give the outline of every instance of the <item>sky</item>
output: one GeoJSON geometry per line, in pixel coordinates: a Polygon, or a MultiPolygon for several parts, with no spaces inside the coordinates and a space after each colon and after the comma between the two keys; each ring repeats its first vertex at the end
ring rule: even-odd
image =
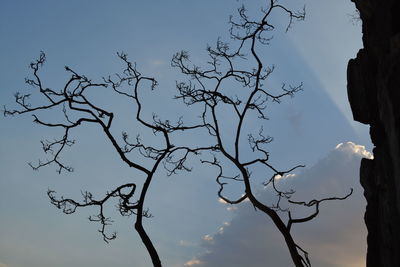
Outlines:
{"type": "MultiPolygon", "coordinates": [[[[345,194],[354,187],[354,194],[346,201],[325,203],[318,218],[293,230],[295,238],[309,251],[313,266],[332,267],[365,267],[366,231],[362,221],[365,203],[358,181],[358,170],[361,157],[371,157],[371,147],[366,126],[353,122],[346,94],[346,69],[348,60],[354,57],[361,46],[361,26],[350,19],[355,10],[351,1],[306,0],[306,21],[295,23],[288,33],[278,26],[270,45],[260,48],[265,64],[277,66],[270,82],[272,86],[279,86],[283,82],[303,82],[304,90],[280,104],[269,104],[269,119],[263,126],[274,139],[269,148],[272,162],[281,167],[303,164],[307,167],[292,177],[282,178],[280,184],[296,188],[298,195],[310,199],[345,194]]],[[[1,79],[0,104],[13,108],[13,93],[31,90],[23,80],[30,75],[28,64],[44,50],[48,59],[41,73],[47,87],[61,87],[68,77],[63,69],[66,65],[95,80],[121,71],[123,67],[115,52],[125,51],[144,74],[156,77],[160,84],[156,90],[142,95],[148,117],[154,112],[166,117],[184,113],[189,119],[191,113],[172,99],[175,82],[183,77],[169,65],[172,55],[179,50],[188,50],[194,62],[206,62],[205,47],[215,43],[218,37],[227,39],[228,19],[243,2],[234,0],[112,1],[95,0],[77,1],[19,1],[3,0],[0,4],[0,75],[1,79]]],[[[118,238],[109,244],[103,242],[95,224],[86,219],[94,210],[81,210],[72,215],[65,215],[50,204],[45,192],[50,188],[67,197],[80,197],[80,190],[90,190],[100,195],[117,185],[137,179],[130,169],[121,163],[112,148],[94,126],[76,131],[77,144],[62,157],[75,168],[74,173],[56,174],[54,165],[34,172],[27,164],[43,157],[39,140],[52,138],[60,133],[34,125],[30,115],[0,118],[0,267],[102,266],[150,266],[150,260],[129,218],[120,218],[110,209],[115,221],[111,229],[118,231],[118,238]]],[[[162,170],[158,172],[146,202],[154,217],[143,222],[158,250],[164,266],[180,267],[185,266],[291,266],[282,238],[266,218],[247,203],[235,207],[222,203],[217,196],[218,186],[215,180],[215,170],[192,159],[193,171],[168,177],[162,170]]],[[[97,100],[123,114],[117,125],[135,134],[141,130],[129,116],[133,110],[127,103],[99,95],[97,100]]],[[[255,181],[258,197],[268,203],[272,194],[263,188],[260,181],[255,181]]],[[[247,2],[250,14],[256,16],[264,1],[247,2]]],[[[278,16],[275,23],[282,26],[287,18],[278,16]]],[[[199,137],[182,136],[180,141],[187,142],[199,137]]],[[[301,7],[303,1],[286,1],[301,7]]],[[[222,118],[229,120],[229,114],[221,114],[222,118]]],[[[144,132],[145,139],[154,140],[144,132]]],[[[248,127],[258,127],[257,121],[248,127]]]]}

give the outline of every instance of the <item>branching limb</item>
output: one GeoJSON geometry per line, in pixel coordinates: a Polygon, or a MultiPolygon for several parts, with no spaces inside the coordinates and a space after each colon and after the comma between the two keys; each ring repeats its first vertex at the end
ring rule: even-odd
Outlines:
{"type": "Polygon", "coordinates": [[[346,195],[342,197],[332,197],[320,199],[321,200],[314,199],[308,202],[288,200],[288,202],[292,203],[293,204],[300,205],[308,207],[315,207],[315,211],[311,215],[301,218],[293,219],[291,215],[290,211],[288,212],[289,218],[287,225],[287,227],[290,231],[292,225],[296,223],[301,223],[309,221],[315,218],[319,213],[319,208],[320,204],[326,201],[339,200],[344,200],[351,196],[353,192],[353,188],[351,188],[349,193],[346,195]]]}
{"type": "Polygon", "coordinates": [[[71,214],[75,212],[77,208],[81,208],[91,206],[97,206],[99,210],[98,214],[89,217],[89,221],[98,222],[101,224],[99,231],[102,235],[104,241],[108,243],[111,239],[112,240],[116,238],[116,233],[106,234],[106,227],[112,224],[111,218],[104,215],[104,207],[108,201],[112,198],[118,198],[119,203],[118,205],[118,209],[121,215],[125,216],[129,216],[132,214],[134,214],[137,209],[137,202],[132,202],[132,198],[135,192],[136,188],[136,184],[131,183],[120,186],[108,193],[106,193],[105,197],[100,200],[94,200],[92,193],[88,192],[89,191],[82,192],[83,200],[82,202],[78,202],[72,199],[66,199],[62,197],[58,199],[55,191],[49,189],[47,193],[50,199],[51,203],[61,210],[66,214],[71,214]]]}
{"type": "Polygon", "coordinates": [[[230,199],[223,195],[224,186],[228,183],[226,182],[222,182],[222,179],[229,180],[231,180],[239,182],[243,182],[243,179],[240,178],[240,175],[232,176],[234,177],[230,176],[223,175],[223,168],[218,159],[214,156],[212,161],[206,160],[201,160],[202,163],[206,163],[216,167],[218,168],[218,173],[216,179],[216,181],[220,187],[218,191],[218,197],[225,201],[226,203],[233,204],[238,204],[242,202],[247,198],[246,194],[241,195],[239,198],[234,200],[230,199]]]}

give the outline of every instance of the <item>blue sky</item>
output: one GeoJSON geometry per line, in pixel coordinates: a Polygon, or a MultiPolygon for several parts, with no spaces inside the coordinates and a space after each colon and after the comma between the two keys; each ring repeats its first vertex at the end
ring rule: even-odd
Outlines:
{"type": "MultiPolygon", "coordinates": [[[[205,62],[205,45],[214,43],[218,37],[227,38],[228,18],[241,5],[240,1],[230,0],[210,1],[175,0],[167,1],[18,1],[4,0],[0,5],[0,73],[2,82],[0,93],[1,105],[13,106],[13,92],[27,90],[23,79],[30,75],[28,65],[43,50],[48,59],[41,74],[47,87],[60,87],[68,77],[64,71],[65,64],[95,80],[122,70],[122,65],[115,55],[119,51],[126,52],[144,74],[156,77],[161,84],[156,91],[143,95],[148,114],[155,112],[164,116],[187,113],[185,108],[168,99],[173,95],[175,81],[183,78],[169,64],[174,53],[183,49],[189,51],[194,62],[205,62]]],[[[66,196],[79,196],[82,188],[102,194],[113,186],[136,178],[129,169],[121,164],[112,149],[94,127],[88,127],[77,132],[78,144],[63,157],[76,169],[74,173],[57,175],[53,166],[34,173],[26,163],[42,158],[39,140],[52,137],[58,134],[33,124],[30,115],[11,118],[0,118],[1,130],[0,135],[0,267],[46,266],[149,266],[149,260],[130,220],[116,216],[113,227],[119,234],[118,239],[106,245],[97,232],[97,226],[86,219],[94,211],[84,210],[68,217],[49,204],[46,194],[48,188],[54,189],[66,196]]],[[[307,20],[297,23],[287,34],[279,27],[271,44],[261,49],[265,64],[276,64],[276,70],[270,82],[278,87],[282,81],[304,83],[304,91],[279,105],[270,105],[270,120],[266,122],[265,129],[275,138],[270,148],[273,162],[282,167],[304,162],[308,168],[300,177],[331,177],[308,193],[318,195],[326,192],[331,184],[341,183],[333,187],[339,193],[358,183],[357,171],[360,157],[368,154],[360,145],[371,151],[367,127],[353,122],[346,95],[346,66],[349,59],[355,56],[361,45],[361,25],[353,25],[348,15],[355,11],[350,1],[307,0],[307,20]],[[327,161],[339,167],[343,164],[346,174],[328,166],[327,161]],[[342,147],[334,148],[340,143],[345,143],[342,147]]],[[[245,228],[247,223],[235,224],[251,216],[260,217],[244,206],[237,209],[229,209],[218,201],[214,171],[206,166],[197,166],[190,173],[167,177],[160,171],[148,198],[148,205],[155,217],[144,222],[155,243],[166,266],[220,266],[215,256],[228,259],[236,248],[232,233],[245,233],[243,239],[254,237],[245,228]],[[205,235],[219,241],[210,245],[205,235]],[[220,228],[231,229],[221,233],[220,228]]],[[[361,190],[358,186],[353,198],[346,200],[346,204],[327,205],[327,212],[313,226],[314,232],[307,228],[296,233],[310,248],[311,259],[315,256],[316,266],[361,266],[365,246],[349,240],[324,236],[323,232],[353,234],[355,240],[365,240],[365,231],[361,220],[364,206],[361,190]],[[329,225],[327,218],[347,218],[351,221],[340,228],[329,225]],[[319,255],[338,255],[325,263],[319,255]],[[349,260],[344,263],[333,260],[340,257],[349,260]]],[[[276,256],[267,258],[272,266],[287,266],[285,250],[278,241],[273,248],[268,240],[268,227],[262,248],[276,256]]],[[[126,115],[132,111],[126,103],[111,101],[99,95],[99,100],[126,115]]],[[[121,118],[118,124],[134,132],[136,127],[128,115],[121,118]]],[[[252,1],[249,10],[254,15],[264,1],[252,1]]],[[[304,178],[303,187],[319,184],[304,178]]],[[[257,266],[257,256],[253,255],[254,262],[247,266],[257,266]]],[[[284,23],[285,18],[279,18],[277,23],[284,23]]],[[[303,1],[296,1],[296,5],[302,5],[303,1]]],[[[190,141],[189,137],[181,137],[186,141],[190,141]]],[[[248,245],[245,251],[252,251],[248,245]]]]}

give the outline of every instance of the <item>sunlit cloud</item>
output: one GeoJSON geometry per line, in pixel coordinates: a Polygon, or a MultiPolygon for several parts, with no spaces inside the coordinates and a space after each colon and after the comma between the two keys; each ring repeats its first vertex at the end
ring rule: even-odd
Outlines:
{"type": "MultiPolygon", "coordinates": [[[[314,166],[299,173],[286,175],[281,178],[295,178],[293,179],[285,179],[285,183],[296,188],[296,194],[293,198],[305,200],[322,197],[335,196],[341,196],[347,194],[352,186],[354,193],[348,200],[325,203],[320,207],[320,214],[316,219],[308,223],[294,227],[292,231],[295,237],[310,254],[313,265],[328,267],[358,267],[365,266],[365,247],[366,231],[363,221],[365,201],[362,195],[362,189],[358,181],[358,171],[361,157],[371,158],[372,154],[362,146],[349,142],[345,142],[338,145],[314,166]]],[[[203,236],[203,246],[207,252],[197,255],[190,263],[209,267],[224,266],[238,267],[243,266],[291,266],[292,264],[285,245],[282,238],[263,213],[255,211],[251,204],[247,202],[236,206],[235,215],[230,223],[225,223],[212,235],[203,236]]],[[[273,197],[265,191],[258,196],[263,202],[268,203],[273,197]]]]}
{"type": "Polygon", "coordinates": [[[228,204],[224,199],[220,198],[218,200],[219,203],[224,204],[228,204]]]}
{"type": "Polygon", "coordinates": [[[212,235],[206,234],[208,235],[203,236],[202,239],[203,240],[207,242],[212,242],[213,240],[214,239],[212,235]]]}
{"type": "Polygon", "coordinates": [[[238,207],[236,206],[230,206],[226,208],[228,211],[234,211],[238,209],[238,207]]]}
{"type": "Polygon", "coordinates": [[[184,266],[194,266],[203,264],[203,262],[196,258],[193,258],[193,259],[185,263],[184,266]]]}
{"type": "Polygon", "coordinates": [[[277,180],[282,179],[293,178],[297,175],[293,173],[289,173],[282,176],[280,175],[276,175],[275,178],[277,180]]]}
{"type": "Polygon", "coordinates": [[[10,267],[8,265],[0,262],[0,267],[10,267]]]}
{"type": "Polygon", "coordinates": [[[340,143],[334,148],[337,150],[339,150],[346,151],[346,150],[355,154],[357,154],[368,159],[373,159],[373,154],[370,152],[366,150],[365,146],[359,145],[357,145],[352,142],[348,142],[344,143],[340,143]]]}
{"type": "MultiPolygon", "coordinates": [[[[229,205],[226,209],[226,210],[231,211],[233,211],[237,210],[237,206],[235,205],[229,205]]],[[[230,204],[224,200],[225,199],[219,198],[218,201],[221,204],[230,204]]],[[[247,197],[244,201],[248,201],[247,197]]]]}

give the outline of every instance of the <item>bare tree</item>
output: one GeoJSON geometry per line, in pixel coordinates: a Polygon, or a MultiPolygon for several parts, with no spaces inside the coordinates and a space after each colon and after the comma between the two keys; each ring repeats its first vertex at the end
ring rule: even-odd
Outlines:
{"type": "Polygon", "coordinates": [[[200,110],[199,121],[186,125],[181,117],[174,122],[161,119],[153,114],[152,122],[144,119],[140,94],[144,86],[154,90],[158,83],[155,78],[142,75],[124,53],[116,53],[125,65],[123,73],[103,78],[102,82],[95,82],[68,67],[64,68],[70,77],[61,89],[56,90],[45,87],[38,72],[45,62],[46,58],[43,52],[30,66],[33,72],[33,77],[25,82],[34,87],[44,102],[35,106],[30,104],[29,99],[30,94],[15,94],[15,100],[20,109],[4,109],[4,115],[32,114],[34,122],[46,127],[63,129],[63,135],[58,139],[41,141],[43,150],[46,154],[50,155],[50,159],[29,165],[35,170],[48,165],[55,165],[59,174],[63,171],[72,172],[73,168],[64,164],[61,158],[63,151],[74,143],[70,136],[73,130],[88,124],[96,125],[113,147],[122,161],[137,172],[145,176],[144,183],[138,187],[137,182],[124,184],[109,191],[101,198],[96,199],[90,191],[83,192],[81,201],[57,196],[55,191],[49,190],[48,195],[52,204],[67,214],[73,213],[79,208],[94,206],[98,208],[98,213],[88,219],[100,224],[99,231],[106,242],[116,238],[116,234],[107,232],[107,227],[113,222],[105,213],[105,205],[112,199],[117,199],[119,213],[123,216],[134,216],[136,229],[151,258],[154,266],[161,266],[161,262],[153,243],[143,227],[143,218],[152,217],[151,213],[145,207],[145,199],[155,173],[162,166],[169,176],[179,171],[190,171],[187,161],[189,155],[198,155],[202,153],[201,162],[215,167],[217,171],[216,181],[219,186],[218,196],[229,204],[238,204],[247,199],[259,210],[269,216],[284,238],[295,266],[311,266],[307,252],[294,241],[290,230],[294,224],[310,221],[318,215],[320,204],[328,200],[338,200],[347,198],[351,193],[343,197],[333,197],[306,202],[290,200],[295,191],[281,189],[277,179],[305,166],[299,165],[280,170],[272,165],[269,160],[270,156],[266,146],[273,138],[263,133],[262,121],[267,119],[267,103],[272,102],[280,103],[285,97],[291,97],[302,89],[302,84],[294,85],[283,84],[279,90],[274,90],[266,83],[273,71],[275,67],[263,65],[258,46],[268,44],[271,39],[270,32],[276,28],[270,20],[271,14],[279,12],[288,15],[287,32],[295,20],[304,20],[305,10],[293,11],[271,0],[262,11],[262,17],[258,20],[252,20],[247,14],[245,7],[238,8],[238,18],[230,17],[230,33],[234,44],[229,44],[219,39],[214,47],[207,47],[209,59],[204,68],[190,62],[188,53],[184,51],[176,53],[172,59],[172,66],[177,68],[189,79],[176,83],[177,93],[176,98],[196,110],[200,110]],[[97,87],[111,90],[117,95],[129,99],[136,108],[135,118],[143,127],[152,131],[163,144],[159,146],[143,143],[139,136],[132,141],[125,131],[119,138],[113,132],[114,113],[99,105],[89,96],[97,87]],[[271,187],[276,194],[276,202],[270,206],[261,202],[253,192],[251,181],[254,167],[264,168],[264,172],[271,175],[265,178],[264,187],[271,187]],[[173,144],[170,137],[183,131],[198,133],[200,131],[207,133],[213,141],[204,145],[197,143],[186,145],[173,144]],[[228,182],[239,182],[243,189],[242,194],[236,198],[226,196],[224,190],[228,182]],[[309,215],[299,218],[293,218],[290,205],[301,205],[314,209],[309,215]],[[43,120],[37,112],[61,112],[63,119],[55,123],[43,120]],[[234,125],[233,135],[226,136],[222,118],[228,111],[234,125]],[[246,122],[254,117],[254,113],[259,121],[260,128],[255,132],[246,127],[246,122]],[[248,147],[243,147],[243,136],[247,133],[248,147]],[[235,171],[235,175],[226,174],[229,167],[230,174],[235,171]]]}

